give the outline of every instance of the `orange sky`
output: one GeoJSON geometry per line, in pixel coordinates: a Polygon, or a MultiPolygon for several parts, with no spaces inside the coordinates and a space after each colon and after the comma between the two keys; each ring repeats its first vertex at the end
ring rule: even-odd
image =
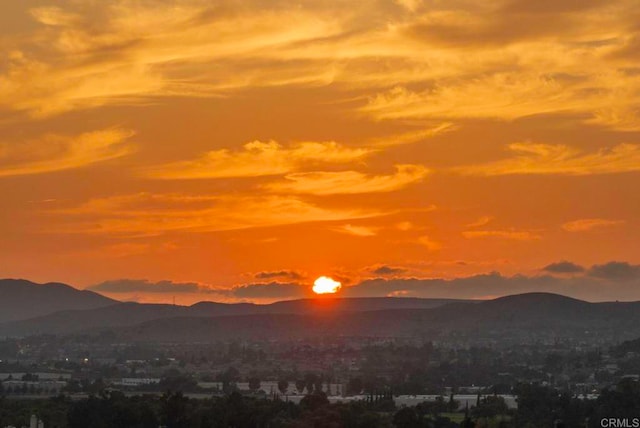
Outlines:
{"type": "Polygon", "coordinates": [[[127,300],[193,302],[200,300],[266,301],[305,296],[317,276],[326,275],[342,280],[344,295],[390,295],[479,298],[532,290],[553,291],[593,300],[640,298],[640,5],[636,0],[572,1],[489,0],[484,2],[431,0],[286,2],[177,0],[63,1],[27,0],[1,2],[0,16],[0,276],[65,282],[127,300]]]}

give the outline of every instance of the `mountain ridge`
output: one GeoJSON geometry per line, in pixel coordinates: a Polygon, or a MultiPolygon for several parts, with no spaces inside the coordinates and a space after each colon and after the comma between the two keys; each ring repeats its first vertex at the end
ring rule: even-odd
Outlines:
{"type": "Polygon", "coordinates": [[[0,322],[13,321],[51,314],[62,310],[77,309],[88,310],[107,306],[120,302],[89,290],[79,290],[69,285],[57,282],[51,282],[42,284],[23,279],[0,279],[0,322]]]}
{"type": "Polygon", "coordinates": [[[191,341],[200,342],[237,339],[272,340],[330,337],[368,337],[387,338],[391,337],[418,338],[432,340],[455,337],[462,339],[494,340],[499,337],[514,341],[529,340],[533,342],[541,340],[590,340],[611,341],[626,340],[640,336],[640,302],[605,303],[591,303],[559,295],[542,297],[545,302],[555,304],[545,307],[540,306],[540,295],[523,294],[514,299],[498,299],[479,302],[453,303],[429,309],[401,309],[348,312],[297,314],[259,314],[206,318],[183,317],[153,320],[133,326],[119,328],[114,331],[121,340],[136,342],[152,341],[175,342],[191,341]],[[501,312],[499,308],[513,300],[520,301],[511,311],[501,312]]]}
{"type": "Polygon", "coordinates": [[[207,318],[241,316],[282,314],[301,315],[350,312],[359,312],[381,310],[398,310],[427,309],[459,301],[447,299],[413,299],[405,301],[401,298],[352,298],[320,299],[316,301],[309,299],[294,300],[263,305],[240,303],[242,304],[231,304],[212,302],[202,302],[189,306],[181,306],[166,304],[124,302],[90,310],[65,310],[42,316],[26,319],[0,323],[0,335],[61,334],[95,328],[117,327],[128,326],[155,320],[171,318],[207,318]]]}
{"type": "MultiPolygon", "coordinates": [[[[523,335],[535,336],[545,334],[561,337],[570,331],[579,336],[590,332],[614,337],[640,335],[640,302],[605,302],[593,303],[558,294],[541,292],[515,294],[487,300],[429,299],[398,297],[344,297],[334,296],[280,301],[269,304],[227,303],[204,301],[187,306],[151,303],[119,302],[86,290],[79,290],[61,283],[37,284],[24,280],[0,280],[0,295],[13,287],[28,297],[35,291],[43,292],[40,299],[61,293],[69,299],[64,309],[25,319],[0,322],[0,336],[24,336],[42,334],[64,335],[110,331],[126,341],[182,341],[186,340],[207,341],[232,337],[260,339],[331,336],[420,337],[441,338],[451,334],[464,336],[523,335]]],[[[7,304],[3,299],[0,306],[7,304]]]]}

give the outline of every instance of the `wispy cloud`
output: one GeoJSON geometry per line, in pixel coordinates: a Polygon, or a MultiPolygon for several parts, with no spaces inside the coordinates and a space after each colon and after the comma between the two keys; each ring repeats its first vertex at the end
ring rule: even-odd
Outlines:
{"type": "Polygon", "coordinates": [[[395,223],[395,227],[399,230],[403,232],[405,232],[409,231],[415,227],[414,224],[408,221],[403,221],[396,224],[395,223]]]}
{"type": "MultiPolygon", "coordinates": [[[[639,299],[638,288],[628,286],[640,282],[640,266],[628,262],[616,261],[593,265],[588,269],[571,262],[563,261],[549,264],[542,270],[554,275],[517,275],[509,276],[494,272],[454,278],[417,278],[404,275],[405,269],[382,264],[371,272],[384,277],[361,280],[344,288],[341,293],[344,297],[403,296],[407,297],[481,299],[491,296],[496,297],[531,292],[550,292],[590,300],[639,299]]],[[[294,277],[290,281],[276,281],[243,283],[228,287],[214,287],[204,283],[162,280],[154,281],[143,279],[119,279],[106,281],[90,286],[88,290],[119,296],[134,293],[175,295],[180,294],[200,295],[201,299],[215,298],[227,301],[268,301],[308,297],[312,294],[309,286],[295,281],[294,277]]],[[[286,278],[289,271],[282,271],[282,278],[286,278]]],[[[263,278],[268,280],[277,277],[268,275],[263,278]]]]}
{"type": "Polygon", "coordinates": [[[407,271],[403,268],[392,267],[386,265],[382,265],[372,270],[372,273],[378,275],[392,275],[401,274],[407,271]]]}
{"type": "Polygon", "coordinates": [[[525,230],[479,230],[463,231],[462,234],[466,239],[487,238],[495,238],[525,241],[537,240],[542,238],[540,234],[536,232],[525,230]]]}
{"type": "Polygon", "coordinates": [[[567,276],[538,275],[534,276],[520,275],[508,276],[494,272],[450,279],[438,278],[427,279],[410,277],[381,278],[369,279],[345,288],[341,293],[346,297],[383,296],[399,295],[412,297],[482,299],[492,295],[496,297],[531,292],[550,292],[595,301],[618,299],[627,300],[640,298],[637,287],[629,287],[630,283],[637,284],[640,279],[640,266],[622,262],[611,262],[601,265],[595,265],[584,273],[576,272],[577,275],[567,276]]]}
{"type": "Polygon", "coordinates": [[[421,0],[394,0],[397,4],[405,8],[411,12],[415,12],[422,4],[424,2],[421,0]]]}
{"type": "Polygon", "coordinates": [[[451,122],[443,122],[431,127],[426,128],[415,131],[411,131],[400,134],[393,135],[371,139],[367,143],[368,146],[377,147],[390,147],[416,143],[458,129],[458,127],[451,122]]]}
{"type": "Polygon", "coordinates": [[[592,266],[587,272],[588,276],[604,279],[615,281],[625,281],[640,280],[640,265],[634,265],[627,262],[612,261],[607,263],[592,266]]]}
{"type": "Polygon", "coordinates": [[[553,273],[566,274],[570,274],[581,273],[585,271],[585,268],[577,264],[567,261],[562,261],[560,262],[552,263],[542,268],[542,270],[548,272],[553,273]]]}
{"type": "Polygon", "coordinates": [[[124,156],[131,152],[132,148],[126,141],[135,134],[129,130],[115,128],[85,133],[73,136],[53,134],[49,134],[30,140],[19,142],[0,142],[0,176],[7,176],[37,174],[72,169],[124,156]]]}
{"type": "Polygon", "coordinates": [[[364,226],[359,226],[350,224],[347,224],[336,227],[333,227],[332,230],[342,233],[348,234],[356,236],[365,237],[373,236],[377,235],[378,230],[376,228],[364,226]]]}
{"type": "Polygon", "coordinates": [[[226,149],[211,151],[194,160],[174,162],[149,168],[143,171],[144,175],[154,178],[167,179],[188,179],[238,177],[252,177],[284,174],[298,170],[304,166],[318,164],[345,163],[359,160],[372,153],[373,149],[361,148],[352,148],[333,142],[301,142],[285,147],[274,141],[265,142],[255,141],[243,145],[242,150],[232,151],[226,149]]]}
{"type": "Polygon", "coordinates": [[[500,73],[463,81],[456,84],[441,85],[425,91],[417,92],[399,86],[378,94],[370,99],[367,105],[362,107],[362,111],[370,114],[379,119],[435,118],[446,119],[469,118],[512,119],[533,114],[552,112],[561,109],[567,95],[561,91],[563,85],[551,78],[543,75],[509,74],[500,73]]]}
{"type": "Polygon", "coordinates": [[[296,283],[269,282],[267,283],[256,283],[244,284],[235,286],[228,290],[225,290],[225,294],[235,298],[246,299],[269,299],[300,298],[310,295],[310,288],[296,283]]]}
{"type": "Polygon", "coordinates": [[[116,279],[102,282],[86,288],[93,291],[116,294],[137,292],[150,293],[204,293],[212,291],[211,287],[193,282],[175,282],[167,280],[155,282],[142,279],[116,279]]]}
{"type": "Polygon", "coordinates": [[[135,3],[119,0],[114,2],[85,4],[64,3],[58,7],[44,7],[32,9],[30,14],[44,27],[15,55],[7,73],[0,76],[0,104],[42,116],[112,104],[136,104],[147,98],[161,96],[214,96],[227,89],[255,84],[262,85],[285,83],[289,80],[308,82],[327,77],[308,72],[301,76],[266,76],[246,71],[243,75],[230,70],[207,74],[201,64],[222,59],[237,60],[255,57],[273,57],[274,51],[288,45],[334,34],[341,28],[336,21],[304,9],[258,8],[233,6],[215,7],[196,0],[180,0],[169,3],[135,3]],[[178,78],[186,72],[191,78],[178,78]],[[38,49],[27,49],[34,45],[38,49]]]}
{"type": "Polygon", "coordinates": [[[429,236],[425,235],[421,236],[417,239],[418,244],[419,244],[425,247],[430,251],[436,251],[441,249],[442,248],[442,244],[438,241],[435,240],[429,236]]]}
{"type": "Polygon", "coordinates": [[[543,174],[578,175],[610,174],[636,171],[640,171],[640,145],[634,144],[622,144],[609,148],[586,153],[582,150],[564,145],[537,144],[531,143],[515,143],[508,146],[510,151],[516,153],[515,157],[484,164],[466,166],[455,169],[460,173],[472,175],[488,175],[543,174]]]}
{"type": "Polygon", "coordinates": [[[481,216],[476,220],[468,224],[466,224],[466,227],[472,228],[481,227],[486,225],[495,219],[491,216],[481,216]]]}
{"type": "Polygon", "coordinates": [[[294,197],[282,196],[208,196],[196,195],[139,193],[126,195],[92,199],[80,205],[50,212],[65,217],[66,225],[60,232],[68,232],[123,235],[156,235],[171,231],[189,231],[194,232],[231,230],[292,224],[321,221],[331,221],[372,217],[384,214],[379,211],[368,211],[360,209],[336,209],[324,208],[294,197]]]}
{"type": "Polygon", "coordinates": [[[394,191],[423,180],[428,175],[428,169],[419,165],[396,165],[396,174],[386,175],[369,175],[355,171],[323,172],[309,172],[289,174],[284,177],[284,181],[269,183],[262,187],[274,192],[310,194],[319,195],[344,194],[373,193],[394,191]]]}
{"type": "Polygon", "coordinates": [[[569,232],[581,232],[593,230],[593,229],[622,224],[625,222],[621,220],[616,220],[597,218],[589,218],[587,219],[579,219],[567,222],[561,225],[563,229],[569,232]]]}
{"type": "Polygon", "coordinates": [[[556,7],[547,2],[537,7],[522,6],[522,2],[423,2],[419,0],[397,0],[394,4],[358,5],[337,1],[302,4],[294,8],[284,2],[248,2],[215,6],[198,0],[179,0],[155,4],[120,0],[109,2],[59,2],[55,5],[30,9],[37,26],[13,45],[8,68],[0,76],[0,105],[42,116],[114,104],[136,104],[160,97],[200,97],[223,96],[235,90],[267,86],[340,84],[342,89],[358,91],[357,95],[371,100],[361,111],[379,119],[446,118],[478,118],[511,119],[529,115],[573,113],[589,117],[592,123],[622,129],[638,129],[637,104],[640,98],[640,85],[632,71],[638,64],[633,52],[637,5],[627,0],[615,0],[607,3],[583,2],[586,6],[556,7]]]}
{"type": "Polygon", "coordinates": [[[254,276],[257,279],[264,279],[283,278],[287,278],[295,280],[301,279],[302,275],[296,271],[284,270],[278,271],[264,271],[256,273],[254,276]]]}
{"type": "Polygon", "coordinates": [[[106,281],[86,287],[89,290],[115,296],[119,298],[129,299],[139,294],[148,295],[190,295],[203,300],[209,300],[213,299],[234,302],[252,300],[272,300],[307,297],[310,293],[310,288],[294,282],[279,282],[275,281],[241,284],[230,287],[215,287],[208,284],[193,282],[183,282],[167,280],[155,281],[144,279],[117,279],[106,281]]]}

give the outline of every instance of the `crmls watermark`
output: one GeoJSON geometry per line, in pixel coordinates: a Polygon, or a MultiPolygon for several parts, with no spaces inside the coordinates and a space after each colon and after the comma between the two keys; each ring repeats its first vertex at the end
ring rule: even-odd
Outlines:
{"type": "Polygon", "coordinates": [[[600,426],[604,428],[640,428],[640,418],[604,418],[600,420],[600,426]]]}

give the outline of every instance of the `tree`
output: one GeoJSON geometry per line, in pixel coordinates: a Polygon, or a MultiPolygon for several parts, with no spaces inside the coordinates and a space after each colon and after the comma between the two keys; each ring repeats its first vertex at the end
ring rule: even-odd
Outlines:
{"type": "Polygon", "coordinates": [[[251,391],[255,393],[260,387],[261,383],[259,378],[255,376],[254,376],[248,379],[248,381],[249,387],[251,391]]]}
{"type": "Polygon", "coordinates": [[[622,379],[615,389],[604,390],[598,398],[595,404],[595,411],[590,420],[595,422],[605,418],[611,418],[628,419],[637,418],[640,405],[640,384],[636,381],[629,379],[622,379]]]}
{"type": "Polygon", "coordinates": [[[300,407],[306,410],[314,411],[321,407],[329,404],[329,400],[324,392],[316,392],[306,395],[300,402],[300,407]]]}
{"type": "Polygon", "coordinates": [[[163,421],[167,428],[186,428],[190,427],[188,418],[189,414],[188,403],[188,398],[184,397],[181,392],[174,393],[168,392],[162,396],[162,411],[163,421]]]}
{"type": "Polygon", "coordinates": [[[104,382],[101,378],[99,378],[87,386],[86,390],[91,394],[98,394],[102,392],[105,388],[106,386],[104,382]]]}
{"type": "Polygon", "coordinates": [[[503,398],[496,396],[488,396],[483,399],[481,399],[478,405],[471,410],[472,416],[476,418],[492,418],[498,415],[503,415],[508,413],[508,407],[503,398]]]}
{"type": "Polygon", "coordinates": [[[360,394],[363,389],[363,382],[361,378],[359,377],[354,377],[356,378],[352,378],[348,381],[347,388],[347,394],[351,395],[355,395],[360,394]]]}
{"type": "Polygon", "coordinates": [[[323,376],[322,375],[320,376],[316,376],[316,378],[314,384],[314,391],[320,392],[321,391],[322,391],[323,376]]]}
{"type": "Polygon", "coordinates": [[[465,416],[465,417],[461,423],[460,424],[460,428],[474,428],[475,426],[474,422],[468,417],[470,416],[465,416]]]}
{"type": "Polygon", "coordinates": [[[435,401],[425,401],[421,403],[418,403],[415,407],[416,412],[420,415],[429,415],[436,416],[449,410],[449,403],[445,402],[442,396],[438,396],[435,401]]]}
{"type": "Polygon", "coordinates": [[[421,424],[419,417],[414,408],[410,407],[404,407],[396,412],[393,417],[393,421],[394,425],[398,428],[419,428],[421,424]]]}
{"type": "Polygon", "coordinates": [[[67,383],[64,388],[64,391],[71,393],[76,393],[81,391],[81,386],[80,382],[76,379],[72,379],[67,382],[67,383]]]}
{"type": "Polygon", "coordinates": [[[278,383],[278,389],[280,392],[280,393],[284,395],[287,392],[289,384],[287,380],[279,380],[278,383]]]}
{"type": "Polygon", "coordinates": [[[459,403],[458,401],[454,399],[454,395],[455,394],[451,393],[449,399],[447,412],[454,412],[458,409],[459,405],[459,403]]]}
{"type": "Polygon", "coordinates": [[[229,392],[233,384],[237,383],[240,378],[240,374],[238,370],[234,367],[230,367],[218,376],[219,380],[223,383],[223,389],[225,392],[229,392]]]}
{"type": "Polygon", "coordinates": [[[21,378],[22,381],[37,381],[39,380],[39,376],[36,374],[29,373],[25,373],[21,378]]]}
{"type": "Polygon", "coordinates": [[[159,386],[160,390],[167,391],[167,390],[176,391],[182,391],[182,392],[195,390],[197,387],[197,381],[190,376],[185,374],[177,373],[179,374],[163,377],[160,381],[159,386]]]}
{"type": "Polygon", "coordinates": [[[531,423],[531,426],[551,426],[554,419],[554,413],[555,401],[558,395],[557,392],[550,388],[536,385],[527,384],[523,384],[518,386],[517,390],[518,400],[517,421],[519,426],[526,426],[531,423]]]}
{"type": "Polygon", "coordinates": [[[307,373],[305,377],[305,383],[308,395],[309,394],[310,394],[314,391],[314,387],[316,384],[318,380],[318,376],[312,373],[307,373]]]}

